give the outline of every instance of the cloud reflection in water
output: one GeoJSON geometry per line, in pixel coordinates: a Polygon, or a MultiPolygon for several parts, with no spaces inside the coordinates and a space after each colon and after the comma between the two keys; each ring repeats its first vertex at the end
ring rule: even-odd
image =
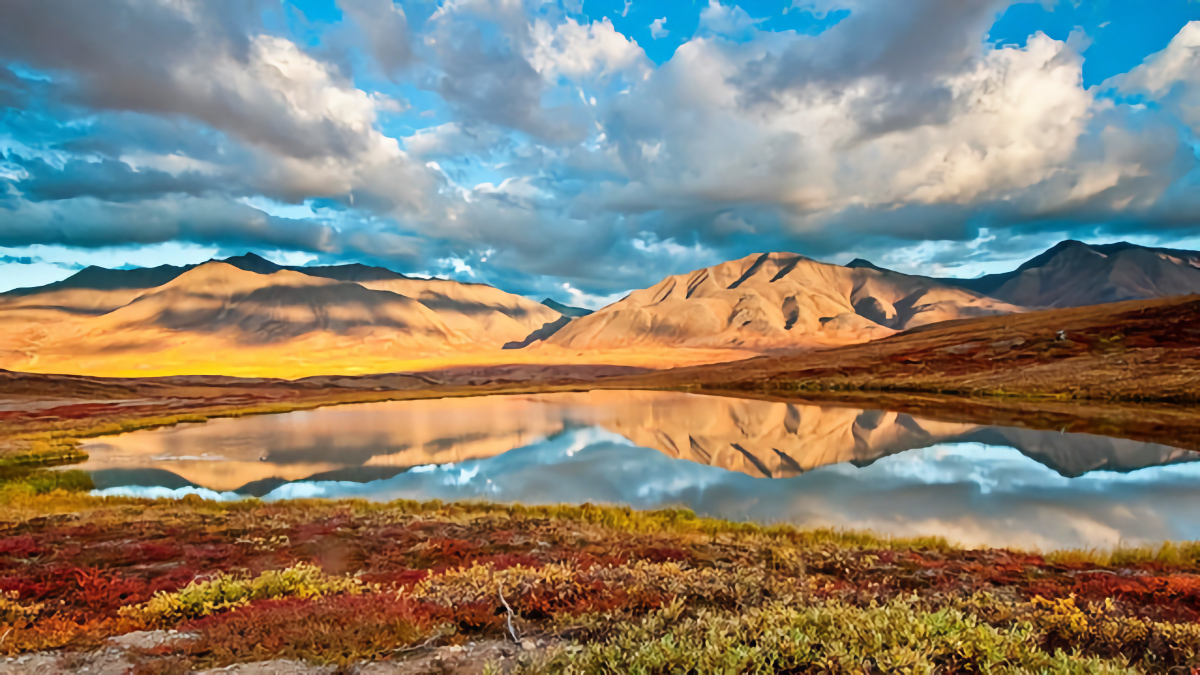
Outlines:
{"type": "MultiPolygon", "coordinates": [[[[249,493],[239,475],[217,477],[209,467],[192,476],[213,482],[206,484],[173,473],[176,482],[148,480],[146,471],[190,467],[189,462],[142,461],[174,448],[181,459],[223,436],[238,437],[241,422],[257,419],[269,425],[290,425],[281,447],[271,447],[271,429],[246,430],[267,447],[269,456],[296,459],[275,476],[319,464],[321,471],[303,478],[262,480],[273,468],[250,463],[264,499],[357,497],[376,500],[415,499],[518,501],[525,503],[620,503],[643,509],[680,505],[710,516],[761,522],[866,529],[893,535],[941,535],[964,544],[1050,548],[1200,538],[1200,468],[1195,453],[1165,446],[1102,437],[930,421],[894,413],[654,392],[597,392],[593,394],[491,399],[414,406],[415,402],[332,408],[287,423],[284,415],[181,428],[170,443],[145,431],[108,440],[90,463],[102,494],[174,498],[192,493],[216,499],[239,499],[249,493]],[[419,444],[395,436],[408,421],[398,410],[425,415],[419,444]],[[384,449],[392,466],[379,466],[377,456],[349,430],[360,428],[384,449]],[[305,451],[305,419],[321,424],[320,452],[305,451]],[[356,466],[338,465],[338,438],[352,447],[356,466]],[[468,411],[488,404],[521,414],[475,416],[468,411]],[[457,458],[462,461],[405,463],[403,459],[457,458]],[[355,415],[368,413],[378,426],[359,426],[355,415]],[[453,433],[468,439],[469,454],[453,443],[453,433]],[[368,469],[356,480],[335,476],[368,469]],[[197,435],[179,443],[184,432],[197,435]],[[486,432],[499,419],[495,435],[486,432]]],[[[216,442],[210,453],[229,450],[216,442]]]]}

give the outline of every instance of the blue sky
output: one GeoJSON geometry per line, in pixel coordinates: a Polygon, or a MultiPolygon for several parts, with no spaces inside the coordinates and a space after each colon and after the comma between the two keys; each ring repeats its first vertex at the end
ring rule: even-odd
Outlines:
{"type": "Polygon", "coordinates": [[[648,0],[302,0],[8,0],[0,10],[0,289],[48,283],[91,263],[110,266],[192,262],[251,250],[292,264],[361,262],[494,284],[518,293],[593,306],[662,277],[764,250],[790,250],[839,264],[860,256],[903,271],[964,276],[1007,269],[1063,238],[1200,248],[1200,3],[1185,1],[840,0],[659,2],[648,0]]]}

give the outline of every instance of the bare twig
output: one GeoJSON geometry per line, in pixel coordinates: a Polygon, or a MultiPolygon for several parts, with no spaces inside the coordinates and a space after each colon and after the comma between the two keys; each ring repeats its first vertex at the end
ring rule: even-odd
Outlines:
{"type": "Polygon", "coordinates": [[[393,650],[396,653],[403,653],[420,650],[430,646],[434,642],[445,636],[443,633],[439,632],[432,636],[421,644],[399,649],[393,650]]]}
{"type": "Polygon", "coordinates": [[[514,643],[519,643],[519,640],[513,626],[512,620],[514,613],[512,609],[505,599],[503,593],[503,587],[501,583],[498,587],[499,595],[501,601],[507,612],[507,626],[511,637],[514,643]]]}
{"type": "Polygon", "coordinates": [[[0,635],[0,645],[1,647],[9,635],[12,631],[11,627],[2,634],[4,635],[0,635]]]}

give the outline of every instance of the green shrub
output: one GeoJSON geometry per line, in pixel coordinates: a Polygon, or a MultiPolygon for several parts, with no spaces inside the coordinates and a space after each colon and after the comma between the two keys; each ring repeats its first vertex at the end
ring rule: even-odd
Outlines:
{"type": "Polygon", "coordinates": [[[590,644],[578,644],[558,650],[542,662],[525,664],[525,672],[597,673],[766,673],[802,671],[841,673],[883,672],[1106,673],[1131,672],[1124,662],[1083,658],[1058,651],[1052,654],[1039,650],[1038,637],[1027,623],[1000,630],[951,607],[931,613],[921,610],[915,600],[902,598],[880,606],[861,608],[832,602],[804,608],[777,602],[742,612],[702,610],[691,613],[682,601],[630,623],[618,624],[607,638],[590,644]]]}
{"type": "Polygon", "coordinates": [[[318,567],[304,562],[286,569],[266,571],[254,579],[248,579],[220,574],[211,579],[193,582],[179,591],[158,594],[142,605],[122,608],[121,614],[154,625],[167,625],[241,607],[257,600],[288,598],[309,599],[332,594],[360,594],[363,590],[362,584],[354,578],[328,576],[318,567]]]}

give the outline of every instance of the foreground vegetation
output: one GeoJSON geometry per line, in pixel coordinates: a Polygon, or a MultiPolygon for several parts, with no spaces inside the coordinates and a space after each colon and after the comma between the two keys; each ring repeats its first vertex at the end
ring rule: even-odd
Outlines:
{"type": "Polygon", "coordinates": [[[1045,555],[999,550],[964,551],[940,539],[888,540],[866,534],[765,527],[703,519],[685,511],[638,512],[607,507],[537,507],[401,502],[207,502],[191,496],[174,502],[90,497],[84,475],[51,480],[38,469],[0,484],[0,656],[58,653],[59,667],[78,666],[122,634],[168,635],[172,638],[128,649],[127,657],[136,673],[173,673],[279,659],[347,667],[367,661],[404,664],[478,642],[510,645],[498,658],[471,664],[475,672],[861,672],[865,671],[1142,672],[1188,671],[1200,664],[1200,545],[1045,555]]]}

